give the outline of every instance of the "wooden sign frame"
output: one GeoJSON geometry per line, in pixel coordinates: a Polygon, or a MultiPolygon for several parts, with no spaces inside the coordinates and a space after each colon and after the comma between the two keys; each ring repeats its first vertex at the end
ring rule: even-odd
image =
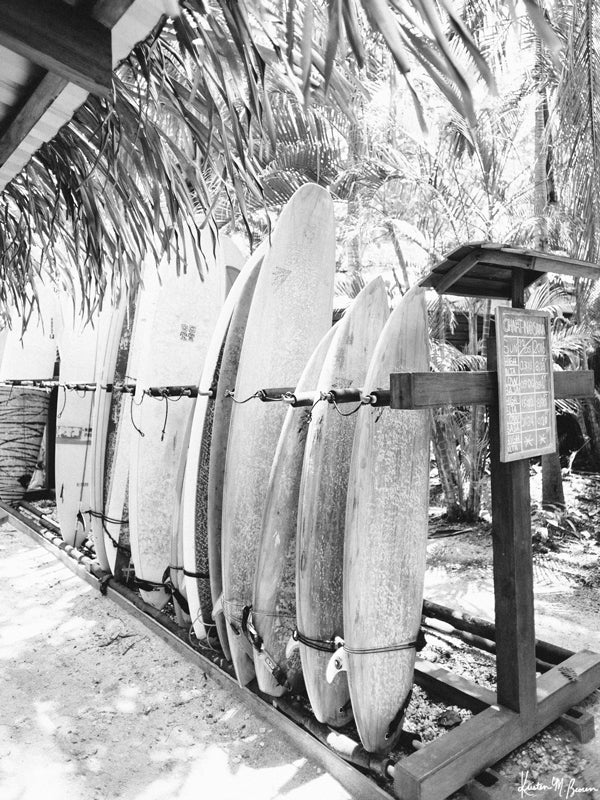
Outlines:
{"type": "Polygon", "coordinates": [[[555,452],[557,447],[551,343],[551,316],[549,312],[518,308],[500,307],[496,309],[496,325],[498,396],[500,424],[500,461],[506,463],[555,452]]]}

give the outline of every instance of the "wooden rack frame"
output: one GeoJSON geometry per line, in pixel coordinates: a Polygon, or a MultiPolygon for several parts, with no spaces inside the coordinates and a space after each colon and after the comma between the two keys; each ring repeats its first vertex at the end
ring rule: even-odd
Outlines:
{"type": "MultiPolygon", "coordinates": [[[[495,342],[489,342],[488,373],[477,375],[472,373],[391,375],[391,407],[396,409],[429,408],[446,404],[486,404],[489,409],[497,686],[496,701],[485,710],[394,766],[394,790],[404,800],[441,800],[536,734],[600,686],[600,655],[587,650],[575,654],[536,679],[536,641],[535,636],[529,459],[501,463],[495,342]]],[[[545,254],[487,245],[468,245],[456,251],[423,281],[423,285],[434,286],[439,292],[509,298],[515,308],[524,308],[525,288],[548,269],[570,275],[600,276],[600,268],[553,256],[550,265],[545,254]]],[[[591,396],[594,390],[593,373],[569,372],[555,375],[556,397],[591,396]]]]}
{"type": "MultiPolygon", "coordinates": [[[[441,667],[417,658],[414,682],[446,701],[475,711],[473,718],[394,764],[365,753],[360,746],[341,742],[340,735],[297,713],[284,699],[274,702],[239,687],[222,663],[216,664],[190,647],[166,619],[93,563],[47,533],[57,528],[35,512],[28,516],[0,502],[0,510],[7,513],[12,523],[52,552],[78,574],[127,609],[187,657],[199,663],[285,733],[358,797],[381,800],[391,795],[363,772],[393,778],[393,793],[402,800],[442,800],[467,783],[557,719],[600,686],[600,655],[588,650],[572,653],[552,644],[537,641],[535,635],[528,460],[500,463],[499,454],[498,388],[495,367],[495,349],[490,342],[489,372],[392,374],[390,378],[389,405],[396,409],[430,408],[448,404],[481,404],[489,406],[492,495],[495,625],[479,620],[474,625],[455,611],[425,602],[424,612],[496,641],[497,694],[441,667]],[[536,669],[541,660],[546,671],[537,679],[536,669]],[[344,762],[351,762],[364,771],[359,771],[344,762]]],[[[565,274],[600,277],[600,269],[592,265],[499,246],[468,244],[449,256],[422,283],[442,291],[465,295],[476,289],[479,296],[509,297],[514,307],[523,307],[524,289],[548,269],[565,274]]],[[[588,397],[594,394],[594,375],[588,371],[554,373],[555,398],[588,397]]],[[[267,390],[279,395],[293,390],[267,390]]],[[[339,398],[338,402],[350,402],[350,398],[339,398]]]]}

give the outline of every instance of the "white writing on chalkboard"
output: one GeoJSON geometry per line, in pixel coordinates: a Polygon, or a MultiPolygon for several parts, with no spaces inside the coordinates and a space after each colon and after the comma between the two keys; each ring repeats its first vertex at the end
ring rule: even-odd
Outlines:
{"type": "Polygon", "coordinates": [[[501,460],[509,461],[550,452],[555,449],[554,408],[552,366],[550,343],[549,318],[545,313],[518,309],[500,308],[496,311],[498,346],[498,371],[501,443],[501,460]]]}

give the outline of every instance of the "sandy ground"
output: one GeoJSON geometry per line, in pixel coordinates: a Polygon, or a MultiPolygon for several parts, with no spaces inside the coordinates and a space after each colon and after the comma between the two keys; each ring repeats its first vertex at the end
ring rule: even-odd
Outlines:
{"type": "MultiPolygon", "coordinates": [[[[351,795],[263,720],[252,715],[237,698],[175,652],[124,611],[98,593],[23,534],[4,524],[0,528],[0,800],[196,800],[276,800],[339,800],[351,795]]],[[[600,791],[582,791],[586,787],[600,787],[600,738],[583,745],[557,723],[499,764],[500,772],[511,785],[506,800],[523,796],[600,798],[600,791]],[[542,784],[563,778],[562,795],[558,790],[518,792],[522,773],[542,784]],[[569,786],[578,793],[566,794],[569,786]]],[[[431,543],[426,597],[493,619],[493,587],[488,538],[476,532],[468,536],[445,539],[431,543]]],[[[551,566],[536,564],[536,635],[575,650],[586,647],[600,651],[600,601],[598,588],[578,587],[551,566]]],[[[600,699],[595,692],[585,704],[600,731],[600,699]]]]}
{"type": "Polygon", "coordinates": [[[0,799],[5,800],[210,800],[347,799],[350,794],[285,739],[243,708],[231,692],[225,691],[109,600],[104,598],[44,550],[7,525],[0,526],[0,799]]]}

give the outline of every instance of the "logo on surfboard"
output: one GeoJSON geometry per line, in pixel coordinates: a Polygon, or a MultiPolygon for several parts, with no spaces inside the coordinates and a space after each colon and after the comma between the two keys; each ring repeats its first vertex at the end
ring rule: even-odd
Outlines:
{"type": "Polygon", "coordinates": [[[91,435],[92,431],[91,427],[71,426],[57,426],[56,435],[56,439],[62,443],[87,444],[91,441],[91,435]]]}
{"type": "Polygon", "coordinates": [[[276,267],[273,271],[273,285],[275,289],[280,289],[288,278],[291,273],[291,270],[280,267],[276,267]]]}
{"type": "Polygon", "coordinates": [[[190,325],[182,322],[180,332],[180,340],[185,341],[193,342],[195,338],[197,329],[195,325],[190,325]]]}

